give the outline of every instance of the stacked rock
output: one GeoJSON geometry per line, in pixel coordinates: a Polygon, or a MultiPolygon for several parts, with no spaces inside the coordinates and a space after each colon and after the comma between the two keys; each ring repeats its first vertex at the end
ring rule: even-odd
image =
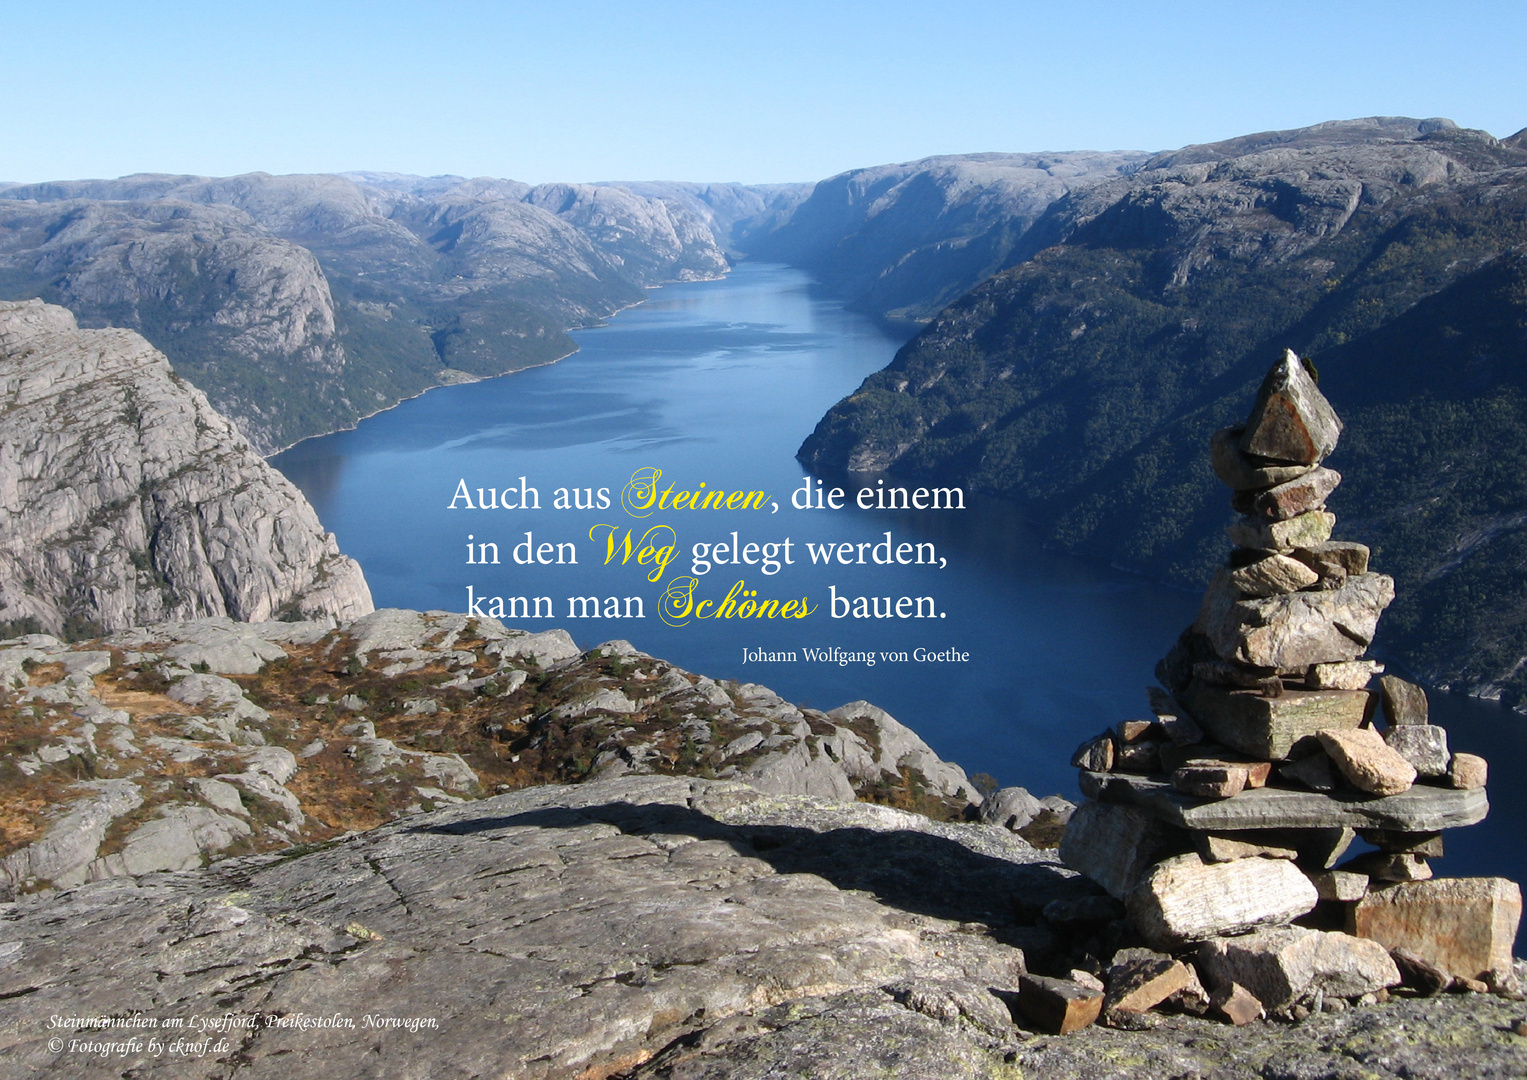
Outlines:
{"type": "Polygon", "coordinates": [[[1441,830],[1480,821],[1487,812],[1484,759],[1449,752],[1444,729],[1428,723],[1425,691],[1396,677],[1378,677],[1384,666],[1364,657],[1382,612],[1395,596],[1391,578],[1369,571],[1366,546],[1330,539],[1336,518],[1324,506],[1341,477],[1321,464],[1336,445],[1342,427],[1307,364],[1289,350],[1266,377],[1245,426],[1219,431],[1210,443],[1214,471],[1232,490],[1231,556],[1210,583],[1197,620],[1156,668],[1162,687],[1149,690],[1152,717],[1126,721],[1082,745],[1074,756],[1085,800],[1066,829],[1059,855],[1123,902],[1132,930],[1153,947],[1192,960],[1222,1014],[1238,1022],[1269,1012],[1297,1013],[1315,1001],[1380,993],[1403,982],[1430,991],[1452,986],[1514,990],[1511,950],[1521,913],[1521,889],[1503,878],[1433,879],[1429,860],[1442,854],[1441,830]],[[1376,849],[1343,859],[1357,838],[1376,849]]]}

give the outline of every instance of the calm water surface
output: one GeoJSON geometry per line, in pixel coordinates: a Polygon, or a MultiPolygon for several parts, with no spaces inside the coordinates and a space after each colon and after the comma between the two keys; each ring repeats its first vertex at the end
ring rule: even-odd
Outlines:
{"type": "MultiPolygon", "coordinates": [[[[1198,597],[1049,551],[1001,504],[969,497],[961,510],[866,510],[794,509],[790,499],[806,477],[793,455],[823,412],[891,358],[905,336],[819,297],[802,272],[745,263],[723,281],[670,286],[600,328],[576,332],[580,352],[554,365],[479,383],[436,389],[344,432],[306,442],[274,459],[363,566],[378,605],[466,611],[468,585],[476,596],[551,597],[555,618],[508,620],[527,629],[567,628],[583,647],[616,638],[710,676],[766,684],[789,700],[825,709],[863,697],[918,731],[942,757],[1037,792],[1076,795],[1069,755],[1081,739],[1123,718],[1142,715],[1153,665],[1195,614],[1198,597]],[[662,590],[684,575],[697,578],[694,598],[720,600],[740,581],[760,599],[806,599],[817,608],[807,619],[706,619],[671,628],[658,617],[662,590]],[[620,508],[621,491],[641,469],[661,469],[659,488],[763,491],[779,510],[659,510],[639,519],[620,508]],[[882,543],[888,531],[894,544],[932,544],[941,566],[812,565],[805,543],[882,543]],[[652,565],[604,565],[604,525],[635,529],[633,543],[653,524],[670,527],[678,551],[657,584],[647,581],[652,565]],[[794,564],[765,575],[761,566],[720,565],[698,574],[690,559],[695,543],[732,545],[734,531],[742,545],[791,542],[794,564]],[[932,597],[939,618],[831,618],[831,588],[841,597],[932,597]],[[538,493],[540,510],[448,508],[462,481],[476,503],[479,489],[520,489],[521,479],[538,493]],[[569,596],[641,597],[644,618],[567,618],[569,596]],[[533,545],[572,543],[577,565],[518,565],[512,552],[530,533],[533,545]],[[590,511],[553,509],[556,489],[609,489],[610,507],[590,511]],[[922,649],[968,654],[968,662],[894,662],[878,655],[922,649]],[[805,649],[876,654],[875,664],[810,662],[805,649]],[[468,544],[497,543],[499,565],[468,565],[468,544]],[[744,662],[744,651],[795,652],[796,662],[744,662]]],[[[1527,799],[1511,772],[1527,755],[1524,719],[1486,703],[1440,696],[1434,707],[1459,747],[1492,759],[1494,812],[1487,824],[1449,833],[1445,874],[1527,873],[1520,837],[1527,799]]]]}

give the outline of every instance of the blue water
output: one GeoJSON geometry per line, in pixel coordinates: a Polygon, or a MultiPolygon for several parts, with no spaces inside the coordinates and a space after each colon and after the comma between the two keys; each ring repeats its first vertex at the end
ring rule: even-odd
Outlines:
{"type": "MultiPolygon", "coordinates": [[[[860,510],[848,491],[843,509],[795,509],[791,495],[809,481],[794,454],[821,414],[891,358],[907,334],[852,313],[814,293],[805,274],[788,268],[743,263],[724,281],[668,286],[600,328],[576,332],[580,352],[554,365],[482,382],[438,389],[363,422],[356,430],[307,441],[273,460],[304,491],[346,552],[361,561],[378,605],[465,611],[468,596],[551,597],[554,618],[507,620],[528,629],[567,628],[584,647],[615,637],[711,677],[763,683],[791,701],[825,709],[863,697],[917,730],[942,757],[1040,793],[1076,794],[1069,754],[1082,739],[1124,718],[1142,716],[1154,664],[1194,616],[1198,597],[1043,548],[1007,505],[964,495],[965,510],[860,510]],[[658,615],[664,590],[684,576],[698,579],[692,596],[719,602],[740,581],[761,600],[804,600],[815,609],[808,618],[695,619],[670,627],[658,615]],[[621,508],[622,490],[641,469],[662,470],[658,489],[765,492],[762,510],[658,510],[639,518],[621,508]],[[888,530],[894,544],[932,544],[938,565],[812,565],[805,543],[866,544],[865,559],[888,530]],[[733,531],[742,545],[791,542],[794,564],[767,575],[762,566],[722,565],[697,574],[691,564],[694,544],[732,543],[733,531]],[[604,564],[604,525],[636,544],[653,525],[670,529],[676,552],[656,583],[646,580],[654,564],[604,564]],[[930,597],[938,617],[908,618],[832,618],[830,588],[842,596],[879,597],[887,610],[901,597],[930,597]],[[540,510],[449,508],[462,482],[475,505],[479,489],[520,493],[521,479],[537,492],[540,510]],[[571,596],[642,600],[643,618],[567,618],[571,596]],[[557,544],[572,544],[576,565],[516,565],[512,551],[529,534],[554,559],[557,544]],[[556,488],[608,490],[609,508],[554,510],[556,488]],[[806,648],[876,653],[875,665],[809,662],[806,648]],[[966,654],[967,661],[919,663],[909,658],[918,649],[966,654]],[[745,650],[797,654],[795,662],[744,662],[745,650]],[[496,543],[499,564],[479,565],[480,548],[469,544],[496,543]],[[907,652],[907,663],[878,658],[907,652]]],[[[1495,765],[1494,813],[1487,824],[1449,833],[1443,873],[1527,875],[1527,857],[1517,839],[1527,818],[1527,800],[1510,767],[1527,759],[1527,721],[1488,703],[1438,696],[1437,707],[1458,748],[1484,753],[1495,765]]]]}

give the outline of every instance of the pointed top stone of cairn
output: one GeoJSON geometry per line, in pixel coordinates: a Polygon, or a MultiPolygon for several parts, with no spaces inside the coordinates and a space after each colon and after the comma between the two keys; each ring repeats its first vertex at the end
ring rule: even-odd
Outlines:
{"type": "Polygon", "coordinates": [[[1240,441],[1240,449],[1247,454],[1276,461],[1304,465],[1316,465],[1335,449],[1343,425],[1320,390],[1308,366],[1290,349],[1285,349],[1284,356],[1271,370],[1262,385],[1240,441]]]}

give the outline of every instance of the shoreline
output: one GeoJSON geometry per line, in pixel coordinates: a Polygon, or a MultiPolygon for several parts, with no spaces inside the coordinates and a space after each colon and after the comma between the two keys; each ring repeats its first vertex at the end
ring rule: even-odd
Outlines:
{"type": "MultiPolygon", "coordinates": [[[[573,349],[550,360],[525,365],[491,375],[479,376],[452,368],[442,368],[441,371],[454,372],[461,377],[449,377],[399,399],[393,403],[360,416],[353,423],[310,435],[261,456],[266,462],[311,440],[343,432],[356,430],[361,422],[389,411],[434,390],[449,386],[462,385],[515,375],[522,372],[553,365],[578,353],[582,348],[576,345],[573,349]]],[[[649,298],[645,298],[617,308],[592,324],[563,328],[564,333],[599,328],[606,324],[605,320],[613,318],[621,313],[644,305],[649,298]]],[[[732,271],[730,266],[727,273],[714,277],[667,281],[643,287],[648,290],[655,291],[674,285],[724,280],[732,271]]]]}

